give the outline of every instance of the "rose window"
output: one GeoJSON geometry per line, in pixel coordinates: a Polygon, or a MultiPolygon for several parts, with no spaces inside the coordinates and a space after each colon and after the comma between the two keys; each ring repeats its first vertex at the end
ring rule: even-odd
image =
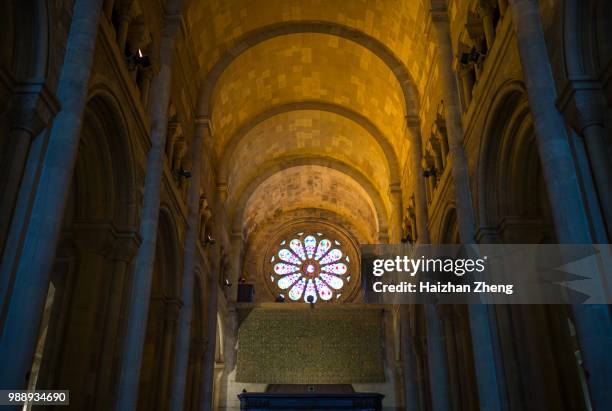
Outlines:
{"type": "Polygon", "coordinates": [[[283,240],[280,244],[280,249],[272,256],[270,261],[273,267],[273,273],[270,278],[279,290],[283,298],[285,292],[292,301],[316,302],[319,298],[324,301],[340,298],[345,285],[350,281],[351,277],[348,272],[350,261],[349,256],[343,252],[342,245],[338,240],[330,240],[320,233],[306,235],[302,232],[297,234],[292,240],[283,240]]]}

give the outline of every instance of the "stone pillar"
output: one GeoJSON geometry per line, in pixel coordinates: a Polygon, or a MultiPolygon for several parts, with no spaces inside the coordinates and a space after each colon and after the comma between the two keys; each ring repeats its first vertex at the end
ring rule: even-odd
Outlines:
{"type": "Polygon", "coordinates": [[[402,370],[404,390],[404,404],[407,411],[419,411],[419,398],[418,389],[417,366],[415,355],[415,350],[416,338],[410,325],[410,306],[405,304],[400,306],[400,335],[402,340],[401,345],[401,353],[403,370],[402,370]]]}
{"type": "MultiPolygon", "coordinates": [[[[455,79],[452,69],[453,54],[447,10],[431,10],[432,19],[434,24],[437,38],[440,74],[445,100],[445,111],[449,148],[450,165],[454,184],[457,217],[460,237],[463,244],[473,244],[475,240],[475,224],[467,160],[463,147],[463,134],[462,123],[455,79]]],[[[489,320],[489,309],[487,305],[474,304],[469,306],[470,327],[472,332],[476,375],[478,387],[480,408],[488,410],[501,410],[506,400],[501,388],[505,385],[499,378],[504,373],[498,373],[497,354],[499,350],[495,325],[489,320]]]]}
{"type": "MultiPolygon", "coordinates": [[[[32,141],[47,127],[60,108],[60,104],[56,98],[48,89],[45,84],[39,81],[18,83],[11,97],[11,106],[9,112],[10,129],[6,149],[0,161],[3,166],[0,172],[0,255],[8,262],[12,257],[10,252],[4,252],[10,229],[17,205],[18,196],[24,177],[24,173],[32,141]]],[[[0,276],[0,326],[0,330],[10,293],[10,289],[14,279],[12,273],[2,270],[0,276]]]]}
{"type": "Polygon", "coordinates": [[[152,144],[148,155],[140,227],[142,244],[138,251],[135,264],[127,330],[124,343],[124,352],[118,396],[117,410],[128,411],[136,409],[143,350],[144,346],[151,291],[157,236],[164,151],[167,127],[167,116],[171,83],[171,70],[175,33],[180,21],[180,15],[166,15],[166,24],[161,42],[160,59],[160,72],[153,82],[153,97],[150,116],[152,125],[151,134],[152,144]]]}
{"type": "Polygon", "coordinates": [[[217,321],[217,305],[219,288],[218,281],[218,267],[215,267],[210,274],[209,281],[209,298],[207,308],[207,326],[206,337],[208,341],[203,361],[203,368],[201,408],[202,411],[209,411],[213,410],[214,378],[217,336],[217,330],[218,326],[217,321]]]}
{"type": "Polygon", "coordinates": [[[127,44],[127,39],[129,27],[132,19],[131,13],[129,7],[122,7],[119,11],[119,24],[117,32],[117,43],[120,51],[123,55],[127,44]]]}
{"type": "Polygon", "coordinates": [[[412,148],[411,153],[411,170],[415,178],[414,185],[416,223],[417,227],[418,243],[423,244],[430,244],[430,239],[428,225],[428,213],[427,208],[426,185],[421,166],[420,168],[422,153],[422,138],[419,118],[407,117],[407,125],[411,139],[412,148]]]}
{"type": "Polygon", "coordinates": [[[237,299],[237,292],[239,280],[242,272],[241,266],[242,264],[243,242],[242,233],[240,230],[236,230],[231,233],[231,248],[229,251],[229,265],[227,273],[226,271],[226,276],[232,285],[226,289],[228,302],[235,302],[237,299]]]}
{"type": "Polygon", "coordinates": [[[495,40],[495,28],[493,22],[493,10],[491,4],[488,2],[491,0],[480,0],[478,7],[478,13],[482,19],[484,32],[488,51],[491,49],[495,40]]]}
{"type": "Polygon", "coordinates": [[[143,69],[142,75],[143,77],[141,87],[141,101],[144,108],[148,110],[149,104],[149,99],[151,82],[154,77],[155,73],[154,67],[150,67],[143,69]]]}
{"type": "Polygon", "coordinates": [[[176,298],[164,299],[163,306],[164,317],[163,326],[163,332],[161,358],[156,359],[161,363],[159,379],[159,392],[154,393],[159,409],[169,409],[169,397],[171,394],[170,380],[172,375],[173,363],[172,353],[175,339],[180,312],[182,309],[182,301],[176,298]]]}
{"type": "Polygon", "coordinates": [[[426,304],[424,307],[426,316],[428,360],[430,377],[432,404],[432,411],[451,411],[449,380],[447,357],[446,356],[446,345],[444,337],[443,328],[439,314],[434,304],[426,304]]]}
{"type": "Polygon", "coordinates": [[[57,93],[62,109],[55,118],[50,135],[30,220],[27,227],[19,261],[3,261],[2,274],[12,276],[14,271],[14,283],[0,338],[0,389],[21,389],[25,387],[25,375],[29,371],[34,353],[52,266],[61,228],[61,224],[78,150],[78,146],[99,21],[102,4],[102,0],[77,0],[74,5],[73,16],[57,93]]]}
{"type": "MultiPolygon", "coordinates": [[[[543,30],[541,25],[539,5],[536,0],[511,0],[512,16],[532,114],[539,154],[545,179],[559,243],[567,243],[590,244],[592,240],[584,204],[563,119],[556,107],[556,90],[543,30]]],[[[589,375],[587,383],[591,398],[593,411],[606,410],[612,402],[612,357],[608,348],[612,346],[612,323],[608,307],[604,305],[577,305],[572,307],[575,318],[577,335],[586,370],[589,375]]]]}
{"type": "Polygon", "coordinates": [[[398,182],[398,184],[394,184],[389,187],[390,192],[390,196],[392,208],[391,228],[389,231],[390,243],[395,244],[399,244],[401,240],[402,234],[403,208],[402,191],[400,186],[398,182]]]}
{"type": "Polygon", "coordinates": [[[189,346],[193,314],[194,272],[199,230],[200,216],[199,210],[200,196],[200,185],[202,169],[202,145],[203,135],[210,132],[210,120],[199,117],[196,121],[196,128],[192,142],[192,174],[188,196],[188,224],[184,244],[183,273],[181,298],[183,302],[183,307],[181,311],[174,358],[170,405],[170,410],[182,411],[184,402],[187,371],[190,347],[189,346]]]}
{"type": "Polygon", "coordinates": [[[474,242],[474,217],[467,159],[463,146],[463,134],[461,114],[457,93],[455,77],[452,69],[453,65],[453,54],[450,36],[448,18],[446,12],[432,12],[432,17],[437,35],[438,53],[440,72],[440,80],[442,84],[444,98],[446,123],[449,143],[449,151],[452,175],[454,182],[454,190],[458,223],[462,241],[469,244],[474,242]]]}
{"type": "Polygon", "coordinates": [[[211,247],[211,252],[212,260],[209,265],[211,270],[208,274],[209,299],[207,304],[206,337],[208,342],[203,362],[202,392],[201,405],[200,410],[207,411],[213,410],[215,366],[218,324],[217,321],[218,305],[219,283],[219,273],[221,269],[221,262],[222,224],[223,207],[227,192],[227,186],[218,187],[217,190],[218,197],[215,203],[214,212],[217,224],[214,225],[214,235],[217,240],[216,245],[211,247]]]}
{"type": "Polygon", "coordinates": [[[104,13],[110,22],[111,18],[112,20],[112,15],[114,8],[115,0],[104,0],[104,5],[103,7],[104,13]]]}
{"type": "Polygon", "coordinates": [[[570,96],[567,102],[570,110],[570,121],[572,125],[583,137],[595,183],[601,211],[605,222],[608,239],[612,239],[612,165],[608,153],[607,140],[608,136],[605,127],[605,118],[606,102],[603,94],[596,82],[586,81],[573,81],[568,86],[564,94],[570,96]]]}
{"type": "Polygon", "coordinates": [[[464,67],[459,63],[457,63],[458,68],[457,68],[461,84],[464,99],[464,103],[467,108],[472,100],[472,94],[474,86],[474,81],[471,74],[471,69],[468,67],[464,67]]]}

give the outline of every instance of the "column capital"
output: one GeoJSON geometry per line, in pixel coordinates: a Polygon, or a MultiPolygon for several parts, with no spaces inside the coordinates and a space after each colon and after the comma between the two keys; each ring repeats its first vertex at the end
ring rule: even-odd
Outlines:
{"type": "Polygon", "coordinates": [[[594,125],[604,126],[606,105],[605,97],[602,91],[602,86],[599,81],[591,78],[579,78],[575,79],[569,79],[561,91],[556,103],[557,107],[571,126],[581,133],[587,128],[594,125]]]}
{"type": "Polygon", "coordinates": [[[446,23],[447,26],[450,21],[447,9],[442,7],[438,7],[430,9],[430,15],[433,23],[438,27],[443,23],[446,23]]]}
{"type": "Polygon", "coordinates": [[[405,118],[407,127],[411,129],[415,129],[420,130],[420,122],[421,124],[420,117],[417,115],[406,115],[405,118]]]}
{"type": "Polygon", "coordinates": [[[15,84],[10,102],[9,111],[10,127],[14,129],[24,129],[34,137],[44,128],[50,124],[53,118],[59,111],[61,107],[60,102],[43,81],[34,80],[30,82],[20,82],[15,84]]]}
{"type": "Polygon", "coordinates": [[[212,122],[209,116],[197,116],[195,120],[196,127],[201,128],[206,131],[209,135],[211,138],[214,134],[214,130],[212,122]]]}

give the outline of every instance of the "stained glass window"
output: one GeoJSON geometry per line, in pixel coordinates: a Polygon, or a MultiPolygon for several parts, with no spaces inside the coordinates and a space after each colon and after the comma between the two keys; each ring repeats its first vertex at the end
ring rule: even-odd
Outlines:
{"type": "Polygon", "coordinates": [[[280,242],[280,247],[275,255],[271,259],[273,270],[271,281],[275,283],[280,293],[287,293],[288,297],[294,301],[315,302],[319,299],[325,301],[335,300],[340,297],[343,289],[350,280],[349,270],[350,266],[348,255],[343,251],[341,241],[328,239],[323,233],[309,233],[299,232],[290,240],[284,240],[280,242]]]}

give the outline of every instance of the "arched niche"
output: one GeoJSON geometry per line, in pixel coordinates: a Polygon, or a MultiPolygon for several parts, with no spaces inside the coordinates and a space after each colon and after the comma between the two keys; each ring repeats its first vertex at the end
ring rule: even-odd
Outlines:
{"type": "Polygon", "coordinates": [[[479,159],[479,178],[478,197],[480,220],[479,242],[534,243],[555,242],[554,227],[533,127],[533,122],[523,84],[516,82],[508,83],[499,93],[488,118],[479,159]]]}
{"type": "MultiPolygon", "coordinates": [[[[498,92],[487,119],[479,160],[478,199],[480,228],[478,238],[480,243],[537,244],[557,242],[536,140],[532,119],[523,83],[513,81],[505,84],[498,92]]],[[[500,347],[504,360],[504,371],[510,400],[520,408],[531,404],[542,409],[554,409],[565,410],[582,409],[584,395],[581,391],[580,372],[575,355],[578,345],[575,337],[570,330],[573,317],[569,306],[519,305],[495,305],[495,313],[500,347]]]]}
{"type": "Polygon", "coordinates": [[[85,110],[77,157],[62,224],[62,232],[54,263],[46,306],[50,315],[43,319],[36,356],[40,366],[38,370],[32,369],[29,384],[37,389],[71,389],[71,404],[80,409],[101,410],[111,406],[110,400],[122,345],[120,337],[124,319],[123,305],[127,297],[129,264],[140,242],[135,223],[134,207],[133,164],[127,129],[118,104],[109,93],[100,90],[89,99],[85,110]],[[89,383],[94,378],[96,382],[96,390],[91,393],[89,383]]]}
{"type": "Polygon", "coordinates": [[[171,213],[166,206],[161,207],[159,220],[152,283],[145,341],[142,361],[138,402],[138,410],[167,409],[169,405],[172,371],[178,322],[181,305],[180,294],[182,267],[182,261],[180,257],[178,235],[175,222],[171,213]]]}

